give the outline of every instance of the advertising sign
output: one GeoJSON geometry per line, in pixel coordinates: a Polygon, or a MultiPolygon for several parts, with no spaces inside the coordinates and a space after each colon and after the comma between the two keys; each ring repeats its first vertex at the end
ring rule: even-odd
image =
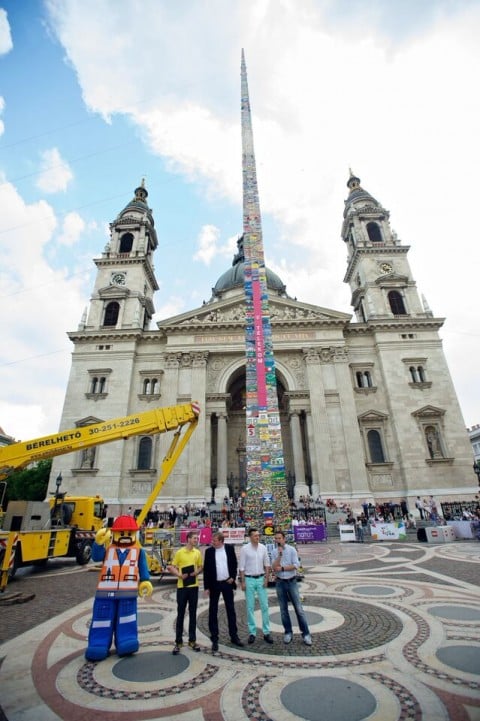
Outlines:
{"type": "Polygon", "coordinates": [[[302,525],[294,526],[294,538],[295,542],[304,543],[310,542],[325,541],[327,540],[327,529],[325,525],[321,524],[322,525],[302,525]]]}
{"type": "Polygon", "coordinates": [[[401,522],[388,523],[378,522],[371,524],[370,531],[372,540],[406,540],[406,531],[405,524],[402,520],[401,522]]]}

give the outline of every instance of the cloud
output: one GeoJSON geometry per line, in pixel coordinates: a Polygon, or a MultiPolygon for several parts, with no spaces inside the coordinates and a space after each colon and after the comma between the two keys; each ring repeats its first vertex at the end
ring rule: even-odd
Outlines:
{"type": "Polygon", "coordinates": [[[36,184],[39,189],[46,193],[55,193],[66,190],[70,182],[73,178],[73,174],[67,162],[61,158],[60,151],[56,148],[52,148],[42,152],[41,157],[41,169],[36,184]]]}
{"type": "Polygon", "coordinates": [[[212,225],[204,225],[201,230],[197,240],[198,250],[194,255],[192,259],[202,261],[206,266],[210,265],[212,258],[215,257],[216,251],[216,247],[219,235],[219,229],[212,225]]]}
{"type": "Polygon", "coordinates": [[[7,54],[13,48],[13,44],[10,27],[6,11],[2,8],[0,8],[0,54],[7,54]]]}
{"type": "Polygon", "coordinates": [[[70,247],[76,244],[86,227],[85,221],[82,218],[77,212],[69,212],[65,217],[63,221],[62,230],[58,238],[58,243],[63,246],[70,247]]]}
{"type": "Polygon", "coordinates": [[[47,261],[47,254],[52,244],[58,222],[52,207],[44,201],[27,204],[12,184],[4,181],[0,185],[0,205],[2,209],[2,263],[0,267],[0,280],[2,311],[2,346],[0,352],[0,366],[3,374],[0,395],[0,423],[6,432],[19,440],[54,432],[58,426],[52,427],[51,411],[46,412],[48,397],[48,409],[59,409],[54,424],[59,423],[70,366],[71,346],[64,329],[77,327],[85,302],[91,291],[91,286],[86,280],[85,273],[71,276],[65,268],[55,270],[47,261]]]}
{"type": "Polygon", "coordinates": [[[164,321],[164,320],[175,316],[183,312],[185,308],[185,297],[172,295],[168,299],[168,300],[157,309],[153,319],[153,327],[158,322],[164,321]]]}
{"type": "MultiPolygon", "coordinates": [[[[392,212],[391,222],[405,245],[411,245],[410,262],[420,293],[424,293],[434,313],[450,318],[442,332],[448,359],[452,358],[457,383],[471,376],[470,357],[478,357],[477,317],[478,245],[468,210],[477,206],[476,168],[480,166],[480,151],[477,139],[480,116],[480,95],[475,92],[480,56],[480,4],[436,2],[430,12],[423,12],[419,26],[414,4],[357,2],[353,16],[348,3],[253,0],[212,0],[207,18],[203,1],[178,4],[145,0],[140,14],[130,2],[92,4],[87,15],[80,0],[48,0],[51,21],[78,78],[87,107],[105,116],[124,115],[137,127],[150,150],[167,161],[169,169],[189,180],[206,200],[225,199],[238,209],[241,199],[239,100],[239,48],[246,49],[262,215],[270,219],[278,232],[265,238],[266,263],[288,281],[288,293],[309,302],[350,312],[350,289],[342,283],[347,257],[340,233],[349,166],[362,178],[362,184],[392,212]],[[142,36],[141,48],[134,40],[142,36]]],[[[194,252],[202,263],[212,262],[213,237],[194,252]]],[[[476,412],[470,394],[462,388],[472,416],[476,412]]],[[[221,239],[223,229],[212,219],[221,239]]]]}
{"type": "Polygon", "coordinates": [[[213,259],[219,255],[227,257],[231,256],[235,249],[237,237],[235,236],[228,239],[223,245],[219,243],[220,232],[218,228],[211,224],[203,226],[197,239],[198,251],[194,254],[193,259],[201,262],[208,266],[210,265],[213,259]]]}

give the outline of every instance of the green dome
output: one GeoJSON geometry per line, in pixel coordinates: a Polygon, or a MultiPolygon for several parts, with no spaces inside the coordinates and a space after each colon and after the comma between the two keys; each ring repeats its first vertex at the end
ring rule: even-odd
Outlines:
{"type": "MultiPolygon", "coordinates": [[[[244,277],[245,263],[243,243],[243,235],[237,242],[238,251],[233,260],[232,267],[220,276],[213,289],[214,296],[231,289],[244,286],[244,277]]],[[[282,295],[286,294],[286,287],[278,275],[266,267],[265,270],[266,276],[267,288],[276,292],[282,295]]]]}

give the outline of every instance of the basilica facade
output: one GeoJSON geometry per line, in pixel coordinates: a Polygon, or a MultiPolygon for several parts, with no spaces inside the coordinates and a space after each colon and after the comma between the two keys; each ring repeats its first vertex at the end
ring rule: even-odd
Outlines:
{"type": "MultiPolygon", "coordinates": [[[[350,503],[409,500],[433,494],[439,500],[463,499],[473,493],[478,482],[472,470],[472,451],[439,336],[443,318],[435,318],[418,291],[408,261],[408,249],[391,229],[388,211],[350,174],[341,230],[348,263],[344,280],[351,288],[352,315],[292,299],[280,278],[267,268],[266,272],[287,483],[291,499],[306,495],[350,503]]],[[[200,423],[157,501],[161,506],[185,501],[200,502],[238,495],[246,490],[245,337],[244,257],[242,237],[230,268],[217,280],[208,303],[177,316],[163,319],[151,328],[154,294],[158,287],[153,264],[158,241],[147,191],[142,182],[131,201],[111,224],[111,238],[95,263],[98,271],[90,302],[77,331],[68,334],[73,345],[72,364],[61,422],[62,430],[161,407],[197,400],[201,408],[200,423]]],[[[170,441],[169,434],[134,437],[53,459],[51,487],[60,470],[69,493],[102,494],[112,514],[142,505],[155,483],[170,441]]]]}

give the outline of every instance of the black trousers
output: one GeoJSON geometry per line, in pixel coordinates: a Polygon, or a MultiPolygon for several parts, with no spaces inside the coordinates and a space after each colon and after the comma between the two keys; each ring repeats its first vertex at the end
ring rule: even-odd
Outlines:
{"type": "Polygon", "coordinates": [[[177,608],[176,631],[176,644],[181,644],[183,639],[183,632],[185,613],[188,604],[189,615],[188,640],[193,642],[196,641],[196,619],[198,600],[199,586],[192,586],[190,587],[177,588],[177,608]]]}
{"type": "Polygon", "coordinates": [[[222,581],[215,584],[209,591],[209,629],[212,641],[218,641],[219,636],[218,619],[218,608],[220,596],[222,596],[224,601],[227,618],[229,633],[231,639],[236,639],[238,636],[238,632],[235,608],[234,603],[234,591],[233,584],[222,581]]]}

